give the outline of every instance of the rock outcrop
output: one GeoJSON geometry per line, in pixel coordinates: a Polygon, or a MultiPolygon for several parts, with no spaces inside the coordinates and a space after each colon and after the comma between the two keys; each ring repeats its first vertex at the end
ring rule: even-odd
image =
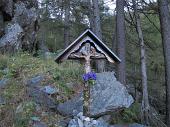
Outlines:
{"type": "Polygon", "coordinates": [[[38,4],[37,0],[29,0],[25,1],[19,0],[0,0],[0,52],[14,52],[21,49],[31,51],[33,50],[37,42],[37,38],[38,24],[38,17],[39,19],[37,8],[38,10],[38,4]]]}
{"type": "MultiPolygon", "coordinates": [[[[123,108],[128,108],[134,101],[131,95],[129,95],[127,91],[125,86],[116,80],[116,79],[113,72],[106,72],[102,73],[97,73],[97,79],[95,85],[91,87],[91,103],[90,112],[91,116],[101,116],[118,109],[123,108]]],[[[83,95],[82,93],[77,96],[66,102],[58,105],[58,108],[57,108],[60,113],[64,115],[69,115],[74,116],[78,113],[83,111],[83,95]]]]}
{"type": "Polygon", "coordinates": [[[57,92],[57,89],[52,89],[54,88],[50,87],[50,90],[44,91],[44,87],[45,88],[47,87],[49,90],[49,86],[45,86],[43,87],[41,86],[41,82],[44,80],[45,76],[43,75],[38,75],[30,79],[26,82],[26,84],[28,88],[28,94],[32,99],[35,102],[40,105],[48,108],[49,109],[56,110],[57,106],[57,104],[54,100],[54,99],[49,96],[49,93],[46,93],[50,91],[50,92],[52,91],[54,95],[54,91],[57,92]]]}

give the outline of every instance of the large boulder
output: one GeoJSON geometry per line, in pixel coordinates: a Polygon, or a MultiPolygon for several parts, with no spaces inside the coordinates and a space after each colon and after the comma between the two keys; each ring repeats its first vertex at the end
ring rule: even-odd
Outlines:
{"type": "Polygon", "coordinates": [[[37,9],[37,5],[36,2],[34,6],[34,4],[30,4],[33,2],[31,0],[27,1],[20,1],[16,3],[15,4],[14,16],[12,20],[14,22],[20,23],[19,24],[24,30],[24,36],[22,40],[22,48],[25,50],[33,51],[31,50],[33,50],[33,46],[35,46],[37,40],[36,37],[37,39],[38,23],[38,18],[39,18],[37,9]]]}
{"type": "Polygon", "coordinates": [[[57,104],[54,100],[53,98],[52,98],[47,94],[42,91],[37,87],[32,87],[28,88],[28,93],[31,98],[32,96],[32,100],[41,106],[46,107],[50,109],[56,110],[57,106],[57,104]]]}
{"type": "Polygon", "coordinates": [[[23,27],[29,27],[31,25],[37,20],[38,16],[37,10],[33,7],[31,8],[27,8],[27,4],[23,2],[20,1],[15,4],[14,16],[13,21],[18,23],[23,27]]]}
{"type": "Polygon", "coordinates": [[[19,49],[21,45],[21,39],[23,35],[22,33],[23,31],[22,27],[17,23],[13,23],[15,24],[8,24],[5,29],[5,35],[1,38],[0,39],[0,49],[3,50],[3,49],[8,51],[12,51],[10,50],[14,51],[19,49]]]}
{"type": "MultiPolygon", "coordinates": [[[[117,109],[124,108],[128,108],[134,101],[131,95],[129,95],[127,91],[125,86],[118,81],[117,81],[115,77],[114,72],[104,72],[102,73],[97,73],[97,79],[95,85],[94,84],[91,88],[91,101],[90,114],[93,116],[99,116],[107,114],[117,109]]],[[[83,93],[79,94],[79,95],[64,103],[59,104],[57,109],[61,114],[70,116],[74,116],[78,113],[83,111],[83,93]]]]}
{"type": "Polygon", "coordinates": [[[24,50],[33,51],[35,46],[37,43],[37,33],[39,28],[38,21],[39,17],[38,10],[38,1],[36,0],[25,0],[27,1],[19,0],[0,0],[0,52],[10,52],[16,51],[22,48],[24,50]]]}

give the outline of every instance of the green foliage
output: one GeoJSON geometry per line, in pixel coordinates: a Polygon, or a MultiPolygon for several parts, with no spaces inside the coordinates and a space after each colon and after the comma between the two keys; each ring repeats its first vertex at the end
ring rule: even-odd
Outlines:
{"type": "Polygon", "coordinates": [[[51,71],[53,78],[60,89],[64,89],[64,93],[68,95],[73,92],[72,91],[72,90],[68,88],[65,84],[71,82],[72,82],[76,83],[81,84],[82,80],[81,80],[82,78],[83,70],[82,66],[78,63],[73,62],[69,61],[67,62],[65,62],[60,65],[58,65],[60,66],[51,71]]]}
{"type": "Polygon", "coordinates": [[[1,94],[7,99],[13,99],[13,98],[18,96],[21,91],[22,91],[23,87],[20,83],[21,82],[17,82],[16,80],[12,80],[9,82],[9,86],[8,84],[7,86],[1,94]]]}
{"type": "Polygon", "coordinates": [[[23,82],[24,82],[30,78],[36,76],[34,75],[42,74],[46,75],[49,78],[48,81],[49,82],[55,85],[60,89],[67,95],[71,95],[71,94],[73,90],[69,88],[64,84],[68,83],[73,82],[76,84],[81,84],[81,77],[83,73],[83,67],[79,63],[71,61],[64,62],[61,64],[57,64],[52,57],[48,59],[44,59],[43,57],[34,57],[27,53],[19,53],[12,56],[5,56],[3,57],[9,61],[5,64],[8,69],[7,73],[3,73],[3,70],[1,74],[2,76],[0,77],[12,78],[10,84],[6,89],[2,92],[5,97],[10,99],[11,98],[17,95],[17,93],[19,93],[20,89],[22,92],[23,86],[23,82]]]}
{"type": "Polygon", "coordinates": [[[30,101],[22,103],[17,107],[16,111],[15,122],[15,126],[18,127],[27,127],[29,123],[29,122],[33,116],[34,113],[36,109],[36,104],[34,102],[30,101]]]}
{"type": "MultiPolygon", "coordinates": [[[[81,76],[84,72],[83,71],[83,67],[77,62],[70,61],[62,63],[63,64],[58,64],[54,61],[53,57],[46,59],[40,55],[39,57],[34,57],[31,55],[27,53],[19,53],[12,56],[3,55],[3,58],[1,57],[5,62],[2,64],[3,69],[7,68],[8,71],[5,73],[0,69],[3,72],[1,77],[5,77],[10,79],[8,85],[6,85],[5,89],[0,90],[0,96],[4,97],[7,102],[4,106],[0,106],[0,119],[2,118],[1,117],[5,116],[4,121],[9,121],[10,119],[10,126],[23,127],[27,127],[29,124],[32,118],[37,117],[38,114],[36,114],[35,107],[35,103],[31,101],[26,93],[27,87],[26,89],[25,82],[31,78],[36,76],[34,75],[42,74],[46,77],[44,81],[42,81],[41,85],[53,84],[59,91],[61,94],[61,99],[55,98],[57,102],[62,102],[70,97],[73,93],[73,89],[69,88],[66,84],[72,82],[76,84],[80,84],[81,86],[81,76]],[[9,109],[11,110],[7,111],[7,107],[11,108],[9,109]]],[[[55,116],[56,114],[55,113],[53,117],[52,115],[49,119],[51,122],[51,117],[56,120],[55,116]]]]}
{"type": "Polygon", "coordinates": [[[122,110],[123,111],[118,112],[113,115],[112,123],[115,124],[121,124],[136,123],[140,123],[140,104],[138,103],[134,103],[130,108],[122,110]]]}
{"type": "Polygon", "coordinates": [[[5,68],[6,68],[8,61],[8,57],[5,55],[0,54],[0,70],[1,70],[5,68]]]}

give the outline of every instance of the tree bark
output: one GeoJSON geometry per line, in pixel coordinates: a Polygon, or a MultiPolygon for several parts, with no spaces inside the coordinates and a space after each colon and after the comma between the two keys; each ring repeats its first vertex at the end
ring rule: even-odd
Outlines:
{"type": "Polygon", "coordinates": [[[4,20],[3,15],[0,9],[0,38],[3,34],[4,30],[4,20]]]}
{"type": "Polygon", "coordinates": [[[138,35],[139,42],[140,46],[140,50],[141,64],[141,71],[142,87],[142,95],[143,93],[142,100],[142,108],[141,106],[142,112],[142,121],[145,125],[149,125],[149,111],[150,109],[148,96],[148,92],[147,77],[146,56],[145,46],[144,41],[143,34],[141,26],[140,16],[137,9],[138,7],[137,2],[136,4],[136,0],[133,0],[134,12],[136,20],[136,28],[138,35]]]}
{"type": "Polygon", "coordinates": [[[70,16],[70,0],[65,0],[65,11],[64,26],[64,45],[65,49],[69,44],[70,40],[70,20],[69,22],[70,16]]]}
{"type": "Polygon", "coordinates": [[[170,15],[168,5],[168,0],[158,0],[159,7],[160,23],[161,27],[162,41],[164,57],[165,67],[165,75],[166,91],[166,119],[167,127],[170,127],[170,15]]]}
{"type": "Polygon", "coordinates": [[[94,30],[94,16],[93,9],[93,5],[91,1],[92,0],[87,0],[88,16],[89,20],[90,25],[89,23],[89,27],[93,32],[94,30]]]}
{"type": "Polygon", "coordinates": [[[125,47],[126,43],[125,45],[125,21],[124,10],[124,6],[125,0],[117,0],[116,3],[116,35],[117,47],[117,51],[118,55],[121,60],[121,62],[122,63],[118,64],[117,73],[118,80],[123,84],[126,84],[126,71],[125,56],[126,55],[125,52],[126,52],[125,47]]]}
{"type": "MultiPolygon", "coordinates": [[[[93,2],[94,17],[94,32],[98,37],[98,38],[102,40],[101,26],[100,19],[100,17],[99,4],[98,0],[92,0],[93,2]]],[[[96,65],[98,73],[99,72],[103,72],[105,69],[105,61],[103,60],[99,60],[101,61],[97,61],[96,65]]]]}

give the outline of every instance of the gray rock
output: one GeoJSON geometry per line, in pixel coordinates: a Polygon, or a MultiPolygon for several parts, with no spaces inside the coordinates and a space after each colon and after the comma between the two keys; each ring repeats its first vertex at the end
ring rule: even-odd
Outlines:
{"type": "MultiPolygon", "coordinates": [[[[97,73],[97,78],[96,83],[91,89],[91,101],[90,114],[93,116],[98,116],[107,114],[107,113],[120,108],[128,108],[134,101],[131,95],[129,95],[127,91],[125,86],[116,80],[115,75],[114,77],[114,72],[106,72],[102,73],[97,73]]],[[[75,111],[78,113],[83,111],[83,95],[82,93],[72,99],[62,104],[59,104],[57,110],[64,115],[73,115],[73,110],[75,116],[75,111]]]]}
{"type": "Polygon", "coordinates": [[[49,86],[45,86],[42,88],[41,89],[43,92],[50,95],[55,94],[59,92],[59,90],[52,86],[48,85],[49,86]]]}
{"type": "Polygon", "coordinates": [[[38,1],[36,0],[0,0],[0,38],[1,36],[0,43],[0,51],[3,52],[7,52],[12,53],[17,51],[21,49],[32,51],[33,48],[37,42],[37,33],[39,28],[38,23],[39,16],[38,7],[38,1]],[[6,22],[10,23],[6,26],[4,26],[8,23],[6,22]],[[10,30],[11,32],[8,31],[10,30]]]}
{"type": "Polygon", "coordinates": [[[28,92],[30,97],[32,97],[33,101],[34,101],[38,104],[42,106],[47,107],[47,108],[56,110],[57,106],[57,104],[53,99],[48,96],[48,94],[47,94],[42,91],[37,87],[38,88],[34,87],[30,87],[29,89],[28,87],[28,92]]]}
{"type": "Polygon", "coordinates": [[[61,114],[70,116],[74,116],[78,114],[78,113],[83,111],[83,106],[82,108],[83,103],[83,99],[82,94],[79,94],[79,95],[72,99],[67,101],[68,102],[62,103],[64,104],[59,104],[57,108],[57,109],[61,114]]]}
{"type": "Polygon", "coordinates": [[[4,11],[12,17],[13,11],[13,4],[14,4],[13,0],[5,0],[4,5],[5,3],[4,7],[4,11]]]}
{"type": "Polygon", "coordinates": [[[0,96],[0,105],[2,105],[6,104],[6,102],[4,98],[0,96]]]}
{"type": "Polygon", "coordinates": [[[75,117],[73,118],[75,119],[70,120],[68,127],[109,127],[109,124],[105,123],[107,122],[96,120],[94,120],[88,117],[83,117],[82,113],[80,113],[75,117]],[[85,118],[83,119],[80,118],[85,118]]]}
{"type": "Polygon", "coordinates": [[[43,122],[37,122],[33,124],[33,127],[49,127],[43,122]]]}
{"type": "Polygon", "coordinates": [[[104,115],[100,117],[96,120],[103,121],[107,122],[105,123],[110,123],[112,119],[112,116],[110,115],[104,115]]]}
{"type": "Polygon", "coordinates": [[[15,3],[14,18],[13,16],[12,22],[17,22],[24,30],[24,35],[22,39],[22,48],[26,50],[30,50],[31,51],[33,46],[34,46],[36,42],[37,44],[37,40],[36,37],[37,39],[38,23],[38,11],[36,7],[36,5],[30,6],[31,2],[31,0],[27,1],[19,1],[15,3]]]}
{"type": "Polygon", "coordinates": [[[61,119],[58,121],[57,121],[56,125],[60,127],[67,127],[69,123],[69,120],[70,122],[71,118],[64,118],[66,119],[61,119]]]}
{"type": "Polygon", "coordinates": [[[27,81],[26,85],[29,86],[34,87],[35,86],[39,86],[42,81],[43,81],[44,77],[44,75],[39,75],[37,76],[32,78],[27,81]]]}
{"type": "Polygon", "coordinates": [[[30,8],[27,8],[27,7],[26,3],[20,1],[16,3],[15,6],[14,15],[15,13],[13,20],[13,21],[18,23],[23,27],[30,25],[37,20],[38,16],[37,11],[34,7],[30,8]]]}
{"type": "Polygon", "coordinates": [[[51,109],[55,109],[57,108],[57,104],[47,93],[42,90],[41,86],[40,86],[42,81],[44,80],[45,76],[43,75],[39,75],[37,76],[32,78],[28,80],[26,84],[28,88],[28,93],[31,98],[32,96],[33,101],[34,101],[41,106],[44,106],[51,109]]]}
{"type": "Polygon", "coordinates": [[[5,79],[1,79],[0,82],[0,87],[1,89],[6,87],[7,84],[8,86],[9,79],[3,78],[5,79]]]}
{"type": "Polygon", "coordinates": [[[132,124],[130,124],[129,127],[147,127],[147,126],[136,123],[132,124]]]}
{"type": "Polygon", "coordinates": [[[11,50],[14,51],[19,49],[21,45],[21,39],[23,35],[23,33],[22,35],[23,30],[19,24],[17,23],[13,23],[15,24],[8,24],[5,29],[5,35],[1,38],[0,39],[0,49],[2,50],[6,49],[4,50],[9,51],[11,50]]]}

